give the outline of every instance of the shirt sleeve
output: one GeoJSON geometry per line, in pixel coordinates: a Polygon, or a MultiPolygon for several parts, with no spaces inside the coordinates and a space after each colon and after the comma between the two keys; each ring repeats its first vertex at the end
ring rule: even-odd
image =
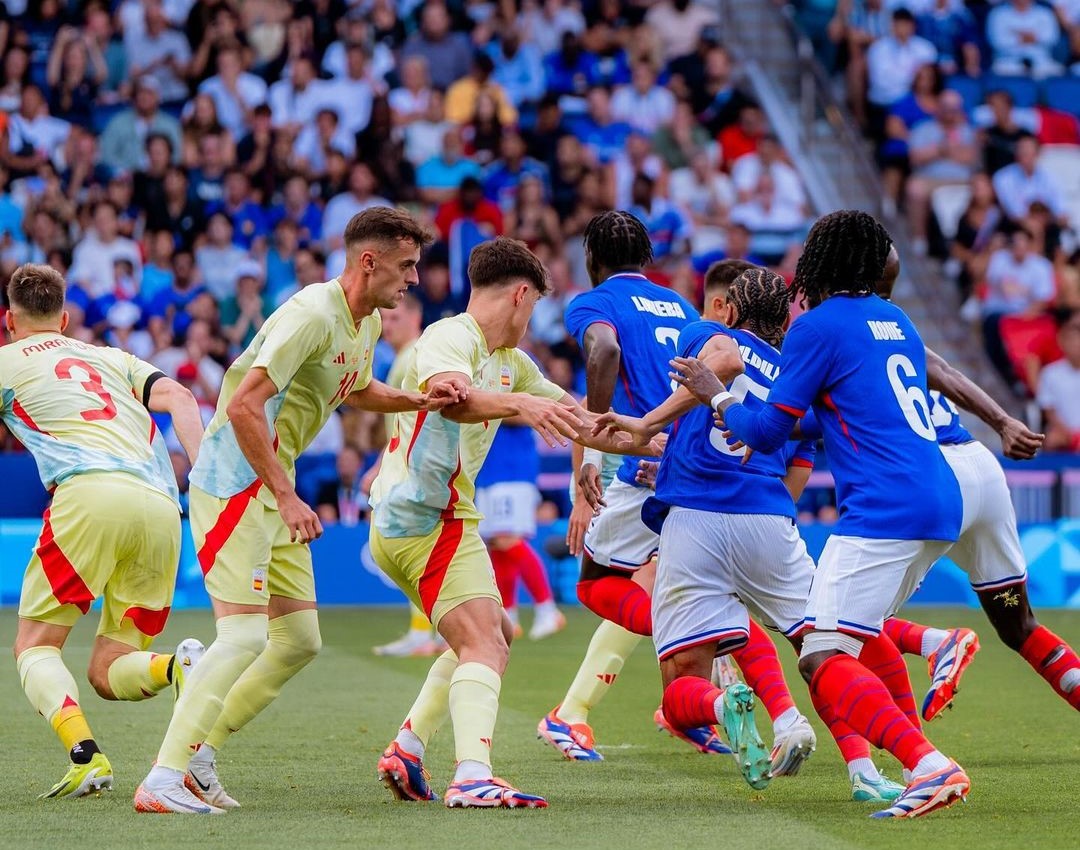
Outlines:
{"type": "Polygon", "coordinates": [[[782,346],[780,364],[780,374],[770,391],[767,402],[798,418],[805,414],[826,384],[832,360],[831,348],[812,325],[811,314],[807,313],[793,324],[782,346]]]}
{"type": "Polygon", "coordinates": [[[147,396],[148,382],[152,383],[151,379],[164,374],[159,368],[126,352],[123,354],[129,382],[137,398],[145,405],[148,400],[147,396]]]}
{"type": "Polygon", "coordinates": [[[513,391],[555,400],[561,399],[566,394],[565,390],[543,376],[538,366],[522,351],[514,349],[514,376],[513,391]]]}
{"type": "Polygon", "coordinates": [[[817,450],[816,443],[811,440],[802,440],[796,447],[788,465],[792,467],[813,468],[817,450]]]}
{"type": "Polygon", "coordinates": [[[461,326],[455,322],[442,322],[431,326],[416,344],[417,377],[419,389],[424,392],[429,380],[435,375],[447,372],[463,373],[471,384],[474,379],[474,347],[468,334],[462,332],[461,326]]]}
{"type": "Polygon", "coordinates": [[[369,354],[364,360],[353,391],[365,389],[371,382],[374,376],[375,351],[382,332],[381,314],[379,310],[375,310],[370,316],[364,319],[364,328],[368,333],[368,346],[369,354]]]}
{"type": "Polygon", "coordinates": [[[823,438],[823,431],[821,424],[813,410],[808,410],[800,421],[799,426],[800,431],[804,438],[811,441],[815,441],[823,438]]]}
{"type": "Polygon", "coordinates": [[[305,314],[294,304],[281,312],[278,322],[274,322],[272,327],[263,326],[266,334],[251,368],[264,368],[279,392],[287,386],[304,363],[314,355],[327,347],[331,331],[327,318],[318,314],[305,314]]]}
{"type": "Polygon", "coordinates": [[[575,297],[567,307],[565,315],[565,323],[568,331],[583,349],[584,347],[584,337],[587,330],[592,324],[599,322],[607,325],[615,329],[606,309],[606,303],[600,298],[598,293],[590,292],[575,297]]]}

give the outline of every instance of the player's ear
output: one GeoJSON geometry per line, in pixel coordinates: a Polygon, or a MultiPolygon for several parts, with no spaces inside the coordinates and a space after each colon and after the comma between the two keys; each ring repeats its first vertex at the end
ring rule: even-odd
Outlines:
{"type": "Polygon", "coordinates": [[[9,309],[5,315],[5,322],[8,332],[12,335],[16,334],[15,323],[15,317],[13,312],[9,309]]]}
{"type": "Polygon", "coordinates": [[[527,283],[521,283],[515,288],[513,302],[515,306],[519,306],[526,302],[531,285],[527,283]]]}
{"type": "Polygon", "coordinates": [[[60,326],[61,333],[65,332],[69,324],[70,318],[68,311],[62,311],[60,326]]]}

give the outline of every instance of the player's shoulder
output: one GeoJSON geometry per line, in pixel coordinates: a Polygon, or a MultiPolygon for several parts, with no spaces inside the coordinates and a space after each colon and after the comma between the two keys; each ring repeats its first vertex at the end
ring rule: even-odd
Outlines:
{"type": "Polygon", "coordinates": [[[713,337],[719,335],[729,336],[738,339],[736,332],[720,322],[699,319],[689,323],[682,328],[679,335],[679,351],[682,356],[693,356],[713,337]]]}

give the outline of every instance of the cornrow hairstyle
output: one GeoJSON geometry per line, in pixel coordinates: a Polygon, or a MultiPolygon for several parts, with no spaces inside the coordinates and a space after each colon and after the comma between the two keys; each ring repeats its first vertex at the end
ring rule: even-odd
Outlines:
{"type": "Polygon", "coordinates": [[[585,249],[595,266],[615,270],[630,267],[642,268],[650,264],[654,258],[651,243],[646,226],[636,217],[627,211],[614,210],[601,213],[593,217],[585,228],[583,239],[585,249]]]}
{"type": "Polygon", "coordinates": [[[804,244],[804,251],[798,262],[791,290],[791,300],[797,300],[800,295],[805,296],[809,307],[814,307],[833,294],[843,292],[854,294],[872,294],[875,290],[892,243],[891,237],[882,225],[869,214],[854,210],[842,210],[823,216],[814,224],[804,244]]]}
{"type": "Polygon", "coordinates": [[[728,302],[737,309],[738,319],[735,328],[745,328],[775,347],[779,348],[784,336],[785,328],[789,315],[789,293],[787,284],[781,276],[767,269],[755,267],[742,272],[732,283],[727,294],[728,302]]]}

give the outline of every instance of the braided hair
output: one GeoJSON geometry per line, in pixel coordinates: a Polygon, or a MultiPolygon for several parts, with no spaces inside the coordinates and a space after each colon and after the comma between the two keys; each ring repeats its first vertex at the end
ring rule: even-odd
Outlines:
{"type": "Polygon", "coordinates": [[[584,247],[593,267],[614,270],[632,267],[641,268],[650,264],[653,259],[652,245],[646,227],[638,218],[626,211],[613,210],[598,214],[591,219],[585,229],[583,237],[584,247]]]}
{"type": "Polygon", "coordinates": [[[728,303],[735,307],[738,317],[735,327],[748,330],[775,347],[779,347],[783,339],[786,325],[789,315],[789,292],[785,280],[775,273],[764,268],[754,267],[743,272],[733,281],[727,295],[728,303]]]}
{"type": "Polygon", "coordinates": [[[791,290],[792,301],[803,295],[811,308],[835,293],[870,294],[874,293],[892,243],[891,237],[882,225],[869,214],[854,210],[842,210],[823,216],[814,224],[804,244],[804,251],[798,262],[791,290]]]}

